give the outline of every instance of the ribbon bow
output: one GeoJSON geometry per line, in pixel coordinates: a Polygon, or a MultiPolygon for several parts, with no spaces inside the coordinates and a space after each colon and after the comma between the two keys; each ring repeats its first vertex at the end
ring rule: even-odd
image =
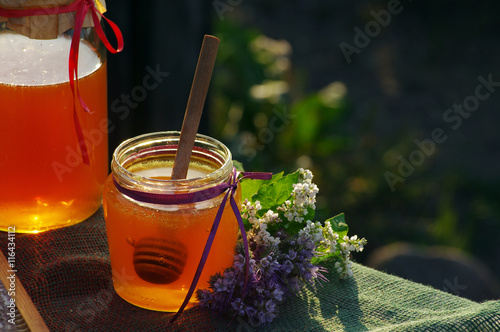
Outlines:
{"type": "Polygon", "coordinates": [[[240,211],[234,197],[240,180],[246,178],[268,180],[272,177],[272,173],[250,172],[238,172],[234,167],[228,182],[203,190],[194,193],[184,194],[164,194],[148,193],[129,189],[122,186],[113,178],[114,184],[118,191],[129,197],[142,202],[167,205],[193,203],[208,200],[216,197],[226,192],[217,213],[213,223],[201,258],[187,294],[181,306],[169,323],[172,323],[180,316],[187,305],[194,292],[202,272],[207,259],[216,234],[224,209],[227,203],[228,197],[233,212],[237,219],[242,236],[245,250],[245,283],[243,288],[245,293],[249,267],[249,254],[248,243],[243,221],[241,217],[240,211]]]}
{"type": "MultiPolygon", "coordinates": [[[[46,8],[8,9],[0,8],[0,16],[7,17],[20,17],[46,15],[53,15],[76,12],[74,31],[70,48],[69,63],[69,78],[74,100],[78,97],[80,104],[87,113],[92,113],[85,103],[78,90],[78,57],[80,41],[80,35],[86,15],[90,11],[91,15],[97,35],[109,51],[114,54],[122,51],[124,46],[123,36],[117,25],[102,14],[97,9],[93,0],[75,0],[74,2],[66,6],[46,8]],[[112,29],[116,37],[118,45],[116,50],[111,44],[107,38],[101,26],[99,17],[104,18],[112,29]]],[[[73,117],[79,144],[83,160],[85,164],[90,164],[88,151],[76,110],[76,106],[74,106],[73,117]]]]}

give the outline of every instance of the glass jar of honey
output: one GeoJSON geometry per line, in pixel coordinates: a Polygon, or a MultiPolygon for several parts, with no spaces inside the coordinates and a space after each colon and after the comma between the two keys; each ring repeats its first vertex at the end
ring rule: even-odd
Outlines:
{"type": "MultiPolygon", "coordinates": [[[[78,45],[72,44],[75,27],[75,12],[56,14],[60,1],[42,1],[30,0],[19,2],[0,0],[0,143],[1,147],[0,170],[4,176],[0,192],[0,231],[15,228],[16,232],[35,233],[74,224],[89,217],[100,207],[102,200],[102,186],[108,174],[107,76],[106,71],[106,50],[93,25],[89,11],[82,26],[78,45]],[[67,66],[71,63],[70,52],[78,49],[77,74],[71,84],[67,66]],[[83,100],[88,109],[84,109],[79,100],[83,100]],[[24,8],[30,8],[24,18],[24,8]]],[[[66,1],[80,10],[86,1],[66,1]]],[[[96,0],[94,9],[104,11],[103,2],[96,0]]]]}
{"type": "MultiPolygon", "coordinates": [[[[203,135],[197,135],[186,179],[170,180],[180,135],[180,132],[160,132],[147,134],[130,139],[118,146],[114,153],[111,165],[112,173],[105,182],[103,202],[114,288],[123,299],[137,306],[158,311],[177,311],[187,294],[201,258],[204,248],[224,195],[215,194],[209,199],[197,199],[197,195],[210,193],[210,189],[228,182],[234,171],[230,151],[219,141],[203,135]],[[179,197],[179,203],[168,199],[170,197],[179,197]],[[163,200],[159,201],[156,196],[161,196],[163,200]]],[[[238,222],[229,202],[224,208],[218,229],[198,284],[198,288],[207,288],[209,277],[233,264],[234,250],[238,235],[238,222]]],[[[239,207],[241,200],[239,188],[234,196],[239,207]]]]}

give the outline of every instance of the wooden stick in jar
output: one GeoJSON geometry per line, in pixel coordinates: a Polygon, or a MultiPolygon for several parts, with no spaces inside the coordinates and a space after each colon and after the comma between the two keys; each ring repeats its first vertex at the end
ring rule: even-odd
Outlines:
{"type": "Polygon", "coordinates": [[[198,130],[200,120],[211,78],[220,40],[213,36],[205,35],[203,41],[193,81],[181,131],[179,143],[174,163],[171,179],[174,180],[186,178],[196,134],[198,130]]]}

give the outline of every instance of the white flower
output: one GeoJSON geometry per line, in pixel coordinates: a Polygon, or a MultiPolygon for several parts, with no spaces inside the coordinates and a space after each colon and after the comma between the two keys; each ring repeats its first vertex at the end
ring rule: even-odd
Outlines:
{"type": "MultiPolygon", "coordinates": [[[[345,236],[342,237],[343,242],[339,244],[338,243],[334,246],[340,250],[340,257],[341,261],[335,264],[335,268],[340,275],[340,277],[344,279],[353,275],[353,271],[352,270],[353,264],[350,258],[350,253],[353,251],[362,251],[366,241],[364,238],[360,239],[355,235],[351,237],[345,236]]],[[[327,222],[325,222],[325,229],[332,226],[327,222]]],[[[334,233],[337,236],[332,238],[338,241],[338,234],[334,233]]],[[[324,233],[329,233],[329,230],[324,229],[324,233]]]]}
{"type": "Polygon", "coordinates": [[[306,220],[306,225],[303,229],[299,230],[299,236],[300,236],[306,239],[310,239],[316,244],[321,242],[324,240],[322,227],[320,222],[315,223],[310,220],[306,220]]]}
{"type": "Polygon", "coordinates": [[[278,213],[273,212],[275,211],[269,210],[264,214],[263,218],[263,222],[267,223],[274,222],[278,222],[282,221],[278,218],[278,213]]]}
{"type": "Polygon", "coordinates": [[[299,172],[302,178],[307,182],[311,182],[313,175],[311,171],[307,169],[299,168],[299,172]]]}
{"type": "Polygon", "coordinates": [[[284,217],[287,221],[301,223],[304,221],[304,217],[309,213],[309,209],[315,209],[316,195],[318,192],[317,186],[311,182],[312,178],[312,174],[309,170],[299,169],[300,178],[298,183],[293,184],[293,189],[290,195],[294,200],[286,200],[282,205],[277,208],[278,211],[282,211],[284,217]]]}
{"type": "Polygon", "coordinates": [[[338,242],[339,237],[338,233],[333,232],[333,230],[329,221],[325,221],[325,225],[322,229],[323,234],[323,239],[320,244],[320,247],[324,249],[326,253],[333,253],[337,251],[338,249],[338,242]]]}
{"type": "Polygon", "coordinates": [[[255,223],[252,228],[250,236],[253,236],[253,240],[255,241],[258,246],[277,246],[280,242],[280,238],[278,237],[273,237],[267,230],[267,224],[263,222],[262,223],[262,219],[258,219],[260,223],[255,223]]]}
{"type": "Polygon", "coordinates": [[[253,204],[246,199],[245,200],[241,206],[241,215],[243,219],[247,219],[251,225],[252,224],[258,223],[257,212],[262,209],[259,201],[257,201],[253,204]]]}

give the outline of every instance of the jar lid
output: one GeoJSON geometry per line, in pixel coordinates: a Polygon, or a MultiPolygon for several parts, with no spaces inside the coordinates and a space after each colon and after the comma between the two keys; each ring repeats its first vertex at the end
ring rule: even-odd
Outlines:
{"type": "MultiPolygon", "coordinates": [[[[0,8],[8,10],[39,9],[42,11],[47,10],[47,15],[41,15],[17,17],[2,17],[0,14],[0,22],[7,22],[7,28],[32,39],[56,39],[58,35],[62,34],[66,31],[75,27],[75,12],[64,13],[60,14],[52,14],[49,10],[59,7],[63,7],[80,0],[23,0],[19,1],[15,0],[0,0],[0,8]]],[[[93,0],[97,9],[102,15],[106,10],[105,0],[93,0]]],[[[93,27],[93,22],[92,17],[90,12],[88,12],[83,23],[83,27],[93,27]]]]}

